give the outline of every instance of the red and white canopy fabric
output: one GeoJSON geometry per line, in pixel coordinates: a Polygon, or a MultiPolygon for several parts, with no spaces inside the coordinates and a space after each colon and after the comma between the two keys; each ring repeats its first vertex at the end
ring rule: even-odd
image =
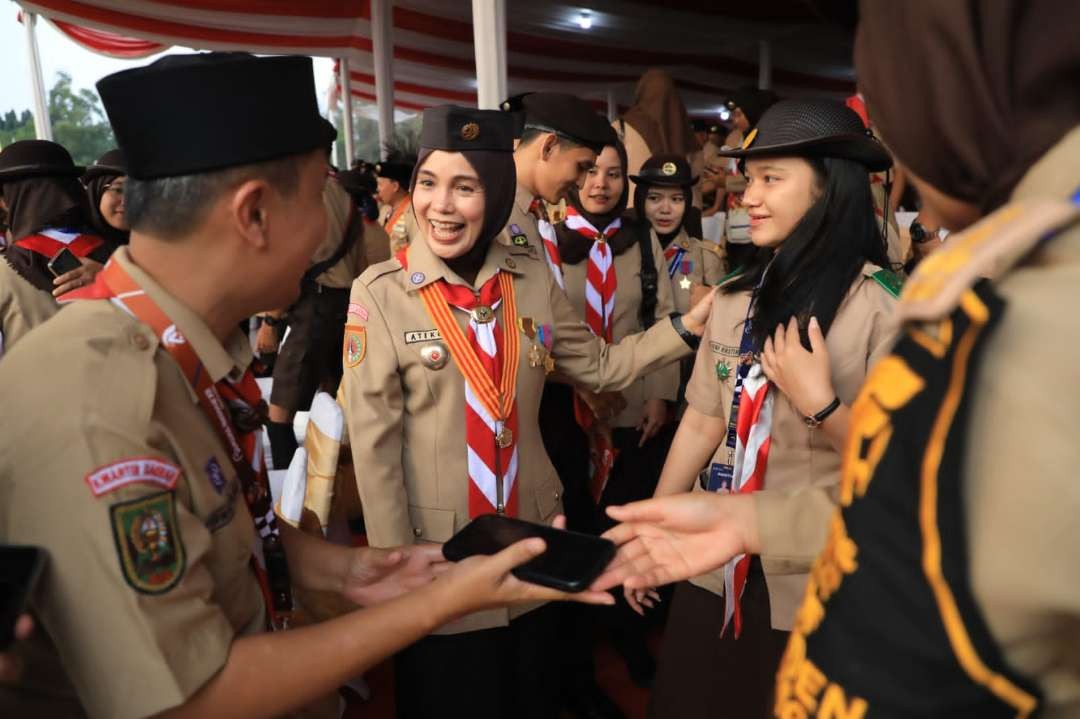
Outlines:
{"type": "MultiPolygon", "coordinates": [[[[691,114],[712,115],[732,88],[758,83],[758,41],[770,41],[774,89],[785,95],[827,94],[841,99],[854,91],[850,35],[821,22],[807,8],[806,0],[772,0],[770,9],[721,7],[732,3],[696,3],[677,0],[594,0],[590,14],[593,27],[584,31],[575,22],[582,8],[545,0],[507,0],[508,94],[539,90],[573,92],[605,108],[609,89],[621,105],[631,105],[637,79],[648,67],[665,67],[675,78],[691,114]]],[[[369,0],[22,0],[23,8],[43,15],[89,49],[129,57],[151,54],[168,45],[274,54],[293,53],[349,59],[352,95],[369,100],[375,98],[369,0]]],[[[394,101],[399,110],[414,111],[442,103],[474,104],[477,97],[471,4],[462,0],[397,0],[392,11],[394,101]]]]}

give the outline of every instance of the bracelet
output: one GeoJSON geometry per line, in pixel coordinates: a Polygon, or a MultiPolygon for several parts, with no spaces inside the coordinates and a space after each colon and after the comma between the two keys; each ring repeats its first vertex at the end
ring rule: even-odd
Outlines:
{"type": "Polygon", "coordinates": [[[700,343],[700,337],[687,330],[682,320],[682,315],[673,314],[671,317],[671,323],[673,327],[690,349],[697,350],[700,343]]]}
{"type": "Polygon", "coordinates": [[[807,427],[812,429],[819,426],[834,412],[840,407],[841,403],[840,398],[836,397],[824,409],[813,415],[804,416],[803,420],[807,427]]]}

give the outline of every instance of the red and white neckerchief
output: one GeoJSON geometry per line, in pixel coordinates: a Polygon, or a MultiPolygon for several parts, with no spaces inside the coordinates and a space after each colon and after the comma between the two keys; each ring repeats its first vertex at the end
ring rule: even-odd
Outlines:
{"type": "Polygon", "coordinates": [[[236,473],[258,537],[252,557],[252,564],[266,603],[269,626],[274,629],[287,628],[293,605],[288,567],[273,506],[261,441],[261,393],[250,366],[236,382],[227,378],[214,383],[189,341],[160,307],[117,261],[111,259],[91,284],[65,294],[62,303],[80,300],[106,299],[153,330],[160,337],[161,346],[178,365],[197,396],[199,405],[225,448],[236,473]]]}
{"type": "MultiPolygon", "coordinates": [[[[478,297],[471,287],[450,284],[444,279],[425,285],[419,292],[431,319],[450,348],[450,354],[465,380],[465,416],[467,463],[469,478],[469,518],[495,512],[514,517],[518,514],[517,480],[519,460],[517,441],[519,426],[516,387],[520,342],[516,328],[517,324],[516,303],[512,274],[498,270],[480,289],[478,297]],[[451,306],[469,315],[468,333],[463,334],[451,311],[451,306]],[[504,331],[495,314],[502,306],[504,331]]],[[[407,268],[407,249],[396,255],[403,266],[407,268]]]]}
{"type": "Polygon", "coordinates": [[[534,198],[530,205],[529,212],[536,218],[539,233],[545,250],[545,258],[560,288],[565,289],[565,284],[560,253],[558,248],[556,232],[547,215],[543,201],[539,198],[534,198]]]}
{"type": "Polygon", "coordinates": [[[85,257],[105,243],[104,239],[96,235],[80,233],[76,230],[59,228],[47,228],[17,240],[14,244],[42,255],[51,258],[63,249],[67,249],[78,257],[85,257]]]}
{"type": "Polygon", "coordinates": [[[621,229],[621,218],[617,218],[601,231],[597,229],[571,205],[567,208],[566,227],[593,241],[588,256],[585,293],[586,301],[585,316],[586,322],[595,335],[612,343],[613,319],[617,281],[613,253],[607,241],[621,229]]]}
{"type": "MultiPolygon", "coordinates": [[[[737,435],[732,486],[732,493],[749,493],[763,489],[769,451],[774,397],[769,383],[760,364],[756,363],[751,366],[743,384],[736,428],[737,435]]],[[[725,592],[724,620],[721,635],[725,631],[730,621],[734,619],[735,638],[739,637],[742,626],[741,599],[745,586],[751,559],[747,554],[740,554],[727,562],[723,568],[725,592]]]]}

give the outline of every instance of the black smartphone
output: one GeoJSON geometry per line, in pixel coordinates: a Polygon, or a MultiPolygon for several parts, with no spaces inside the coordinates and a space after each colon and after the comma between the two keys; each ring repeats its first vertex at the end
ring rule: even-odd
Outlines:
{"type": "Polygon", "coordinates": [[[57,277],[73,270],[80,268],[82,264],[75,254],[71,252],[68,248],[64,247],[52,257],[48,263],[49,270],[57,277]]]}
{"type": "Polygon", "coordinates": [[[443,553],[448,560],[456,562],[474,555],[492,555],[521,540],[538,536],[546,541],[546,552],[513,570],[513,574],[521,580],[568,592],[579,592],[587,589],[609,563],[615,552],[615,545],[607,539],[582,533],[574,532],[494,514],[488,514],[476,518],[444,544],[443,553]]]}
{"type": "Polygon", "coordinates": [[[25,612],[27,603],[45,566],[47,553],[43,548],[32,546],[0,545],[0,651],[6,648],[14,641],[14,626],[18,617],[25,612]]]}

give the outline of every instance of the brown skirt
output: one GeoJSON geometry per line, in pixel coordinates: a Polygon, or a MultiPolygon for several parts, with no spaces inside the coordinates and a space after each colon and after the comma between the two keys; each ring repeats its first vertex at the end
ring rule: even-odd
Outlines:
{"type": "Polygon", "coordinates": [[[722,638],[724,598],[685,581],[676,587],[659,659],[658,671],[649,706],[649,719],[769,719],[773,710],[775,677],[789,633],[772,629],[767,589],[758,558],[753,558],[741,605],[743,618],[742,631],[737,641],[730,626],[722,638]]]}

